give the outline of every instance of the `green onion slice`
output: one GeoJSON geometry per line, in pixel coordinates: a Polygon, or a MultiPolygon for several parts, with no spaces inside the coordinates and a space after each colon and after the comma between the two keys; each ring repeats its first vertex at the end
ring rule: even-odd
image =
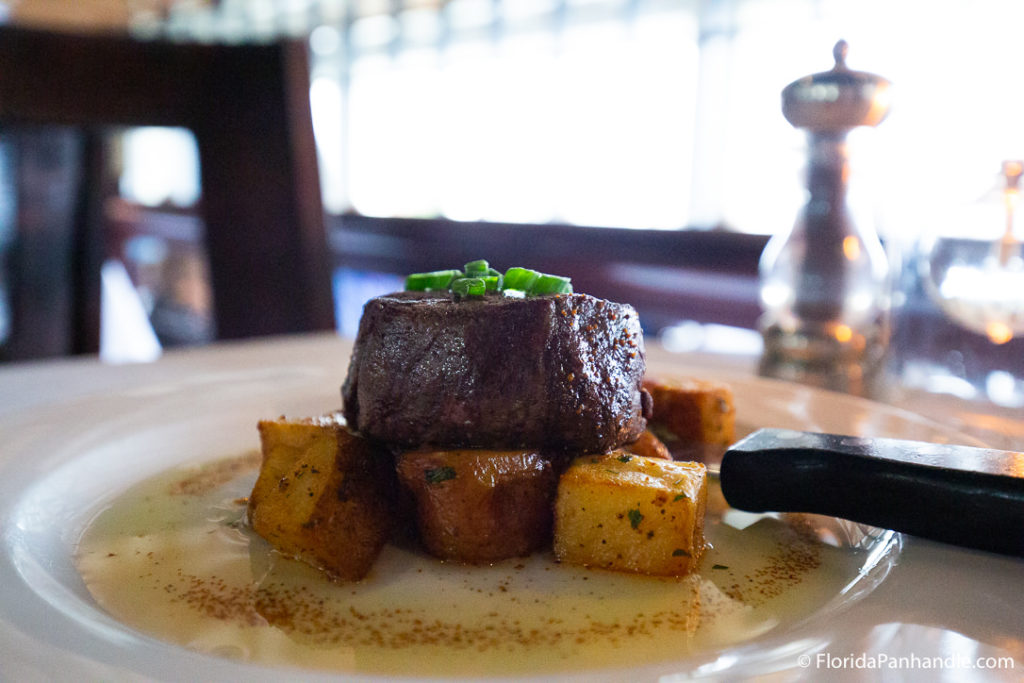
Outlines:
{"type": "Polygon", "coordinates": [[[487,274],[489,270],[489,265],[488,261],[481,259],[475,260],[465,264],[464,271],[467,277],[481,276],[487,274]]]}
{"type": "Polygon", "coordinates": [[[452,284],[452,290],[455,295],[463,297],[472,296],[483,296],[486,291],[486,283],[484,278],[478,277],[465,277],[454,280],[452,284]]]}
{"type": "Polygon", "coordinates": [[[528,290],[528,295],[565,294],[570,294],[573,292],[570,278],[555,275],[541,274],[528,290]]]}
{"type": "Polygon", "coordinates": [[[520,267],[512,267],[507,270],[504,277],[504,289],[514,289],[526,292],[541,275],[538,271],[520,267]]]}
{"type": "Polygon", "coordinates": [[[455,278],[461,275],[460,271],[456,270],[441,270],[429,272],[412,274],[407,277],[405,283],[405,290],[410,291],[424,291],[447,290],[455,278]]]}

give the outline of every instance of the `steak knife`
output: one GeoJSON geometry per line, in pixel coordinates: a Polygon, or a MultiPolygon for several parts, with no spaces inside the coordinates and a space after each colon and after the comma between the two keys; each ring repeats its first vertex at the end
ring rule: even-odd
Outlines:
{"type": "Polygon", "coordinates": [[[884,438],[866,438],[778,429],[760,429],[728,448],[720,465],[721,491],[733,508],[754,512],[800,512],[829,515],[955,545],[1024,557],[1024,453],[973,447],[884,438]]]}

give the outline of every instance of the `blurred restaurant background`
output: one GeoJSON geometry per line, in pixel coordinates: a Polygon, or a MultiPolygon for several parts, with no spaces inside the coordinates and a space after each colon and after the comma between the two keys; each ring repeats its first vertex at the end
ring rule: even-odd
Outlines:
{"type": "MultiPolygon", "coordinates": [[[[940,237],[972,243],[1000,235],[1005,223],[1002,163],[1024,158],[1024,101],[1018,33],[1024,22],[1024,4],[1013,0],[904,0],[425,0],[12,0],[0,3],[0,23],[35,30],[127,36],[142,43],[246,45],[298,40],[308,52],[308,90],[330,264],[335,329],[353,336],[363,304],[369,297],[401,288],[406,272],[459,266],[471,258],[486,258],[501,269],[518,264],[572,276],[577,290],[635,304],[647,334],[672,350],[757,355],[761,350],[758,261],[770,236],[788,231],[806,198],[807,140],[781,115],[780,92],[792,80],[831,68],[833,44],[845,38],[850,68],[883,75],[892,82],[892,111],[880,126],[850,132],[849,204],[857,221],[879,235],[890,265],[891,335],[888,372],[902,384],[1013,407],[1024,407],[1024,343],[1015,329],[1002,336],[970,329],[948,315],[930,291],[921,266],[940,237]]],[[[55,223],[73,214],[87,156],[103,226],[101,357],[113,362],[149,360],[165,349],[219,340],[204,233],[201,155],[193,131],[175,126],[109,126],[91,148],[75,126],[0,120],[0,360],[20,360],[78,353],[66,315],[31,321],[18,311],[56,312],[69,305],[59,286],[77,247],[55,223]],[[42,280],[27,304],[20,283],[31,276],[42,280]],[[28,342],[19,326],[53,326],[28,342]]]]}

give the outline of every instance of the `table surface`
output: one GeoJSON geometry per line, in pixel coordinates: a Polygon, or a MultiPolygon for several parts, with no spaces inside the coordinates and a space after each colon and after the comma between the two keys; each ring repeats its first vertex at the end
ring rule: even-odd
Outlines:
{"type": "MultiPolygon", "coordinates": [[[[902,555],[892,573],[876,590],[845,612],[846,635],[828,645],[828,656],[869,655],[928,657],[1013,657],[1016,670],[1004,668],[973,672],[971,680],[1017,680],[1024,669],[1024,601],[1020,589],[1024,575],[1024,560],[963,549],[913,538],[905,538],[902,555]]],[[[220,344],[168,353],[154,363],[134,365],[106,365],[89,358],[15,364],[0,368],[0,423],[15,424],[34,410],[115,392],[186,374],[199,367],[230,373],[273,366],[297,359],[313,359],[343,379],[350,342],[329,334],[220,344]]],[[[1010,411],[987,410],[949,398],[905,393],[897,399],[900,405],[1001,448],[1024,443],[1024,419],[1010,411]]],[[[649,362],[664,365],[675,363],[706,368],[710,377],[720,373],[751,374],[756,363],[752,358],[668,353],[657,346],[648,349],[649,362]]],[[[875,680],[879,672],[845,665],[828,673],[831,680],[875,680]]],[[[935,680],[933,671],[913,667],[900,671],[899,680],[935,680]]],[[[820,668],[789,673],[812,677],[820,668]]]]}

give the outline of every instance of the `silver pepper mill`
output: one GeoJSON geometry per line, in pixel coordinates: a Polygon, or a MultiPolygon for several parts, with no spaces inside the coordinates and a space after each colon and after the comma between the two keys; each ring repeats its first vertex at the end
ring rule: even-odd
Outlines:
{"type": "Polygon", "coordinates": [[[887,257],[872,225],[855,224],[847,203],[849,169],[847,134],[857,126],[877,126],[889,111],[890,82],[880,76],[851,70],[846,66],[847,42],[839,41],[833,50],[835,65],[831,70],[799,79],[782,90],[782,114],[796,128],[808,131],[807,200],[790,231],[772,236],[762,255],[760,265],[762,316],[759,324],[765,343],[759,371],[763,375],[864,396],[875,396],[884,366],[889,339],[889,270],[887,257]]]}

